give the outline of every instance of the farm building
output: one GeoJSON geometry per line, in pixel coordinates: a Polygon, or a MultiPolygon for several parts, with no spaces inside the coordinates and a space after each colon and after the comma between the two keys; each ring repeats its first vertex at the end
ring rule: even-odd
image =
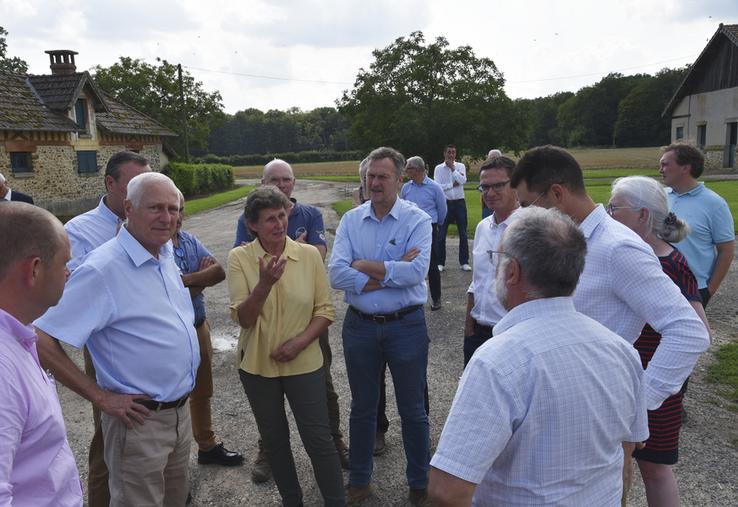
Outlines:
{"type": "Polygon", "coordinates": [[[114,153],[124,149],[138,152],[149,159],[153,170],[158,170],[168,162],[164,150],[164,140],[175,134],[144,114],[120,102],[114,100],[96,85],[88,72],[76,72],[74,57],[77,53],[69,50],[45,51],[50,55],[51,75],[27,75],[0,73],[0,173],[4,174],[10,187],[31,195],[37,204],[61,215],[70,215],[94,207],[104,190],[104,171],[108,158],[114,153]]]}
{"type": "Polygon", "coordinates": [[[738,25],[721,25],[692,66],[664,111],[664,116],[671,116],[671,141],[684,140],[694,142],[705,154],[706,170],[737,169],[736,154],[738,142],[738,25]]]}

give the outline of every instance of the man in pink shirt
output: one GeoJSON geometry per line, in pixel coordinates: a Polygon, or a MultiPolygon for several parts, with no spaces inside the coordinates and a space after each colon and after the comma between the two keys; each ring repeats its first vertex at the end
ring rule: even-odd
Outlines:
{"type": "Polygon", "coordinates": [[[65,426],[54,382],[41,368],[36,349],[37,337],[30,323],[60,300],[68,273],[66,265],[70,258],[70,245],[61,223],[47,211],[25,203],[15,202],[0,204],[0,320],[0,447],[0,505],[51,507],[83,506],[83,496],[75,461],[67,440],[65,426]]]}

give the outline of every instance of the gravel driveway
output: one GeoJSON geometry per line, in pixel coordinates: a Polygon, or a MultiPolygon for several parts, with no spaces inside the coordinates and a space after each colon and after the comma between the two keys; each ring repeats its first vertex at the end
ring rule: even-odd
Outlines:
{"type": "MultiPolygon", "coordinates": [[[[250,481],[250,462],[256,453],[257,429],[238,377],[233,349],[239,330],[229,319],[227,285],[223,283],[206,291],[206,303],[216,351],[213,368],[215,391],[213,406],[215,431],[228,447],[246,453],[248,465],[233,469],[197,465],[195,445],[191,454],[193,506],[257,506],[280,505],[280,498],[273,481],[257,486],[250,481]]],[[[709,351],[701,359],[692,377],[686,401],[689,419],[681,434],[681,459],[676,468],[683,506],[738,506],[738,417],[717,394],[717,389],[705,381],[706,367],[713,358],[709,351]]],[[[431,340],[428,375],[431,404],[431,448],[435,447],[451,404],[462,369],[462,334],[467,288],[472,276],[450,264],[442,276],[444,307],[439,311],[426,313],[431,340]]],[[[399,419],[393,397],[388,395],[388,416],[391,422],[387,438],[387,452],[375,459],[374,482],[376,497],[365,505],[405,505],[407,493],[399,419]]],[[[232,203],[187,219],[184,228],[198,237],[224,266],[235,235],[235,223],[242,210],[242,203],[232,203]]],[[[734,263],[723,287],[713,299],[707,312],[715,335],[712,351],[720,344],[738,339],[738,273],[734,263]]],[[[87,475],[87,450],[91,436],[92,424],[90,405],[62,385],[60,395],[70,441],[84,483],[87,475]]],[[[329,205],[337,200],[350,198],[347,184],[298,180],[294,195],[299,201],[321,207],[331,243],[338,218],[329,205]]],[[[337,321],[330,327],[330,338],[334,356],[333,376],[341,407],[342,427],[348,438],[347,423],[350,398],[341,342],[341,326],[346,307],[339,292],[334,292],[337,321]]],[[[322,505],[309,461],[293,425],[293,450],[307,505],[322,505]]],[[[647,505],[638,476],[630,495],[630,505],[638,506],[647,505]]],[[[450,239],[448,259],[456,259],[456,242],[450,239]]],[[[81,365],[81,353],[70,352],[81,365]]]]}

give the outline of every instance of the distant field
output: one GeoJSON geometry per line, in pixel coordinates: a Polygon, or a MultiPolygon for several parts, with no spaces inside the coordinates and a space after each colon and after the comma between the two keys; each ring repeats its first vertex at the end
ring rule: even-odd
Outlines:
{"type": "MultiPolygon", "coordinates": [[[[659,147],[649,147],[645,148],[593,149],[575,149],[569,150],[575,157],[584,169],[652,168],[655,172],[660,154],[659,147]]],[[[329,162],[298,164],[294,164],[293,167],[300,178],[320,176],[353,176],[357,174],[359,161],[342,161],[340,162],[329,162]]],[[[237,178],[257,178],[261,176],[263,165],[234,167],[234,171],[237,178]]],[[[476,173],[482,160],[470,164],[470,172],[476,173]]],[[[515,154],[505,154],[516,160],[515,154]]]]}

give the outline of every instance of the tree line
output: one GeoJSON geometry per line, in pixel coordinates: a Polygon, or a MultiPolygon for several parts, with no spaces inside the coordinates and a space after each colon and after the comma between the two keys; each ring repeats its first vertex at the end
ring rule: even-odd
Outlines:
{"type": "MultiPolygon", "coordinates": [[[[390,145],[407,154],[418,154],[431,164],[441,160],[443,146],[453,142],[465,156],[482,157],[491,147],[518,152],[535,145],[553,144],[571,147],[626,147],[666,145],[670,139],[670,119],[660,115],[689,68],[663,69],[654,75],[611,73],[594,84],[573,92],[564,92],[532,99],[511,99],[506,95],[504,75],[490,58],[477,57],[470,46],[451,47],[443,36],[427,42],[422,32],[417,31],[373,52],[373,60],[368,69],[359,69],[353,88],[344,92],[335,105],[304,111],[294,107],[285,111],[248,108],[233,114],[225,114],[219,91],[209,91],[187,71],[183,72],[184,109],[180,98],[176,65],[160,58],[153,64],[124,56],[109,67],[95,66],[91,74],[104,91],[162,123],[180,136],[170,142],[180,155],[184,153],[182,111],[185,111],[191,154],[198,156],[210,154],[226,158],[235,155],[361,150],[366,151],[380,145],[390,145]]],[[[20,59],[7,57],[6,31],[0,26],[0,69],[24,73],[28,66],[20,59]]]]}

